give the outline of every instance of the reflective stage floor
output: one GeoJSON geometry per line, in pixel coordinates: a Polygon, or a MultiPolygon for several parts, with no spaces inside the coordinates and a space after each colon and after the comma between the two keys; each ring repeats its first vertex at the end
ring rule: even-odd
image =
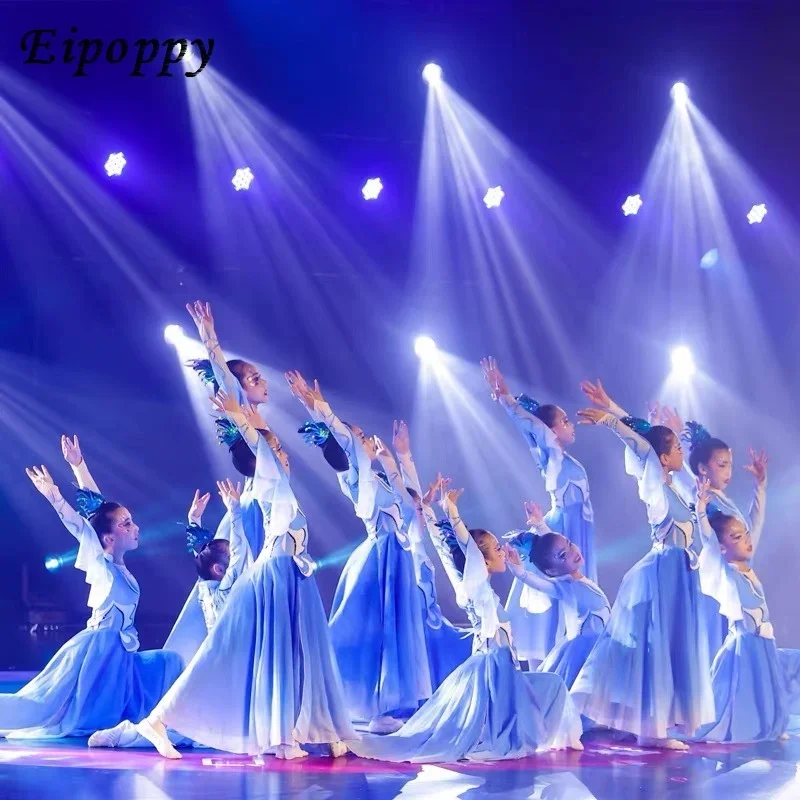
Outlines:
{"type": "Polygon", "coordinates": [[[357,759],[351,755],[337,760],[315,756],[291,763],[264,756],[263,765],[253,765],[247,758],[202,750],[186,750],[181,761],[164,761],[152,751],[89,750],[82,739],[47,742],[0,741],[0,799],[7,800],[120,800],[130,798],[138,800],[254,800],[258,798],[295,798],[309,800],[412,797],[438,800],[486,798],[561,800],[652,798],[688,798],[794,800],[800,797],[800,738],[794,736],[787,742],[740,746],[696,745],[689,754],[648,751],[600,736],[588,742],[583,753],[565,752],[551,753],[523,760],[493,764],[394,765],[357,759]]]}

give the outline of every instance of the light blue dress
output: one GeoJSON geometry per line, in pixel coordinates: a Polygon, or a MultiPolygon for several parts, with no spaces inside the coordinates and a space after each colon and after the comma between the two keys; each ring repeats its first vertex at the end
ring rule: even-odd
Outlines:
{"type": "MultiPolygon", "coordinates": [[[[248,542],[244,534],[241,505],[237,502],[230,511],[231,527],[229,542],[230,546],[230,560],[225,574],[221,580],[197,580],[198,602],[202,612],[207,632],[213,629],[227,601],[231,591],[238,578],[252,566],[253,559],[248,542]]],[[[125,720],[113,728],[100,731],[89,744],[93,746],[128,748],[152,748],[152,743],[139,734],[133,721],[125,720]]],[[[174,746],[188,746],[194,744],[191,740],[170,729],[167,735],[174,746]]]]}
{"type": "Polygon", "coordinates": [[[307,537],[306,522],[284,472],[265,439],[257,434],[257,463],[253,489],[265,520],[264,546],[252,567],[237,580],[217,621],[186,670],[152,714],[170,729],[203,745],[230,752],[254,755],[273,752],[279,745],[333,743],[354,737],[328,632],[327,620],[313,574],[314,566],[306,551],[307,537]]]}
{"type": "MultiPolygon", "coordinates": [[[[590,580],[597,581],[593,511],[590,499],[587,473],[582,464],[562,449],[552,430],[511,396],[501,397],[501,403],[525,437],[545,482],[545,487],[551,497],[551,508],[545,519],[551,529],[563,535],[578,546],[583,554],[586,574],[590,580]]],[[[565,634],[565,620],[557,600],[546,613],[532,614],[520,605],[524,584],[515,578],[507,599],[506,608],[514,630],[516,650],[520,659],[530,661],[542,661],[565,634]]],[[[530,562],[526,554],[520,553],[526,568],[530,562]]]]}
{"type": "Polygon", "coordinates": [[[700,726],[715,720],[709,665],[708,640],[698,569],[698,557],[702,544],[691,510],[667,481],[661,464],[649,443],[610,413],[600,423],[614,430],[626,445],[626,468],[638,480],[640,498],[646,503],[654,546],[623,578],[609,621],[571,687],[577,709],[596,724],[648,738],[663,739],[676,736],[690,737],[700,726]]]}
{"type": "Polygon", "coordinates": [[[367,531],[367,538],[350,556],[344,567],[336,589],[329,620],[331,639],[343,681],[346,701],[353,720],[367,720],[397,712],[414,710],[431,695],[432,687],[427,655],[422,594],[418,588],[410,539],[404,529],[403,517],[391,485],[373,470],[369,456],[350,428],[339,420],[326,403],[318,403],[311,412],[316,422],[324,422],[347,455],[350,469],[337,475],[342,493],[351,500],[367,531]]]}
{"type": "Polygon", "coordinates": [[[94,528],[59,496],[53,505],[65,527],[79,541],[75,566],[86,573],[86,582],[91,586],[87,605],[93,610],[86,628],[63,645],[43,670],[17,693],[0,695],[0,737],[33,739],[88,735],[100,729],[109,728],[126,719],[138,721],[147,716],[180,673],[183,665],[179,655],[166,651],[138,651],[139,643],[134,621],[140,595],[139,585],[127,568],[105,553],[94,528]]]}
{"type": "Polygon", "coordinates": [[[576,580],[569,575],[553,578],[544,575],[532,564],[526,568],[509,565],[516,578],[525,585],[521,594],[521,605],[533,613],[542,613],[554,600],[559,602],[564,616],[566,635],[551,651],[539,667],[537,671],[555,673],[561,677],[568,689],[571,689],[576,677],[605,627],[610,617],[610,603],[602,590],[596,583],[585,577],[576,580]]]}
{"type": "MultiPolygon", "coordinates": [[[[700,558],[700,574],[703,590],[720,599],[721,609],[730,626],[727,638],[713,661],[712,680],[717,717],[714,723],[702,727],[695,736],[700,740],[743,743],[777,739],[785,732],[789,718],[789,700],[784,669],[775,642],[763,588],[752,568],[743,571],[728,563],[722,555],[716,535],[710,525],[706,513],[700,516],[700,528],[705,541],[700,558]]],[[[755,551],[760,533],[760,525],[755,534],[751,534],[755,551]]]]}
{"type": "MultiPolygon", "coordinates": [[[[744,516],[734,501],[721,491],[711,489],[712,494],[708,504],[708,514],[721,513],[738,518],[756,540],[760,537],[764,524],[766,500],[766,484],[762,483],[756,486],[748,517],[744,516]]],[[[706,627],[708,635],[708,652],[712,661],[726,640],[729,629],[729,621],[721,614],[719,604],[713,596],[705,595],[702,604],[702,610],[706,617],[706,627]]],[[[685,463],[683,470],[676,475],[674,487],[686,503],[694,503],[696,496],[696,477],[685,463]]],[[[691,450],[691,439],[682,436],[685,453],[691,450]]]]}
{"type": "MultiPolygon", "coordinates": [[[[189,663],[205,639],[207,630],[200,604],[199,584],[195,583],[165,643],[164,648],[179,653],[185,663],[189,663]]],[[[264,543],[264,521],[261,507],[254,495],[252,478],[246,478],[240,500],[242,526],[251,554],[260,553],[264,543]]],[[[217,383],[228,395],[236,397],[241,405],[246,402],[241,385],[225,364],[223,355],[218,347],[209,355],[217,383]]],[[[230,513],[226,512],[218,527],[214,537],[230,540],[235,535],[232,530],[233,523],[230,513]]]]}
{"type": "Polygon", "coordinates": [[[468,632],[454,626],[442,613],[437,597],[434,566],[426,551],[425,542],[427,538],[425,515],[433,513],[427,505],[420,516],[405,486],[413,488],[421,499],[423,493],[412,457],[408,454],[398,454],[400,474],[387,473],[387,478],[394,491],[403,515],[404,529],[408,533],[417,584],[422,594],[423,621],[431,683],[434,691],[454,669],[470,656],[472,649],[471,637],[468,632]]]}
{"type": "MultiPolygon", "coordinates": [[[[462,523],[456,527],[456,536],[466,555],[466,565],[462,576],[452,564],[446,566],[447,576],[453,578],[458,600],[474,624],[473,655],[454,670],[422,708],[396,733],[382,737],[366,735],[349,746],[360,757],[396,762],[418,762],[493,761],[526,757],[542,751],[578,745],[582,731],[581,722],[562,680],[555,674],[521,672],[512,645],[511,630],[505,610],[491,587],[483,556],[462,523]]],[[[445,542],[436,547],[443,559],[448,559],[449,548],[445,542]]],[[[429,526],[430,535],[436,540],[442,534],[429,526]]]]}

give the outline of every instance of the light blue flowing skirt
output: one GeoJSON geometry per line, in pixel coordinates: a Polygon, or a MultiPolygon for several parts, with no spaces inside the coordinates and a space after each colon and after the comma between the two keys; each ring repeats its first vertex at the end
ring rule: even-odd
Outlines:
{"type": "Polygon", "coordinates": [[[252,568],[237,581],[217,622],[179,680],[154,712],[172,730],[201,744],[226,751],[252,755],[268,753],[281,744],[328,743],[356,737],[344,701],[341,682],[331,648],[326,617],[314,576],[304,578],[289,555],[270,557],[263,551],[252,568]]]}
{"type": "MultiPolygon", "coordinates": [[[[553,649],[563,641],[565,633],[563,617],[558,601],[553,601],[549,609],[541,613],[531,613],[519,605],[524,583],[514,578],[505,607],[512,627],[515,650],[519,659],[526,661],[543,661],[553,649]]],[[[583,503],[572,503],[562,508],[553,508],[546,516],[547,523],[552,530],[561,534],[578,545],[584,557],[584,574],[596,582],[597,575],[594,545],[594,524],[583,517],[583,503]]]]}
{"type": "Polygon", "coordinates": [[[179,655],[168,651],[129,652],[123,647],[118,631],[85,629],[64,644],[38,676],[14,694],[0,694],[0,735],[10,738],[54,738],[88,735],[98,730],[112,727],[126,719],[137,722],[146,717],[180,674],[183,665],[179,655]]]}
{"type": "Polygon", "coordinates": [[[707,645],[706,617],[701,610],[703,599],[696,570],[690,569],[687,555],[681,548],[654,548],[624,576],[607,626],[601,634],[572,686],[572,694],[579,712],[599,725],[645,737],[661,739],[676,735],[690,737],[702,725],[713,722],[715,718],[707,645]]]}
{"type": "Polygon", "coordinates": [[[470,632],[456,628],[447,620],[443,618],[440,627],[433,628],[424,622],[424,626],[429,669],[433,691],[435,691],[449,675],[471,655],[473,638],[470,632]]]}
{"type": "Polygon", "coordinates": [[[578,742],[582,732],[580,719],[560,678],[554,674],[524,673],[517,669],[509,648],[497,647],[489,651],[474,654],[451,674],[422,708],[396,733],[384,737],[366,736],[350,745],[353,752],[362,757],[395,762],[453,762],[461,760],[489,761],[522,758],[543,750],[568,747],[578,742]]]}
{"type": "Polygon", "coordinates": [[[598,640],[600,633],[596,631],[589,631],[572,639],[564,640],[552,650],[548,656],[539,667],[537,671],[556,674],[563,680],[567,688],[571,689],[578,674],[583,667],[590,653],[598,640]]]}
{"type": "Polygon", "coordinates": [[[432,692],[425,637],[422,595],[416,583],[411,553],[403,549],[393,533],[385,533],[376,538],[367,538],[349,557],[338,582],[329,623],[331,640],[342,677],[347,705],[352,719],[367,720],[394,712],[415,710],[432,692]]]}
{"type": "Polygon", "coordinates": [[[713,662],[712,680],[717,716],[716,722],[699,730],[696,737],[701,740],[740,743],[774,740],[783,735],[788,723],[789,711],[784,672],[778,658],[778,653],[774,640],[733,629],[713,662]]]}

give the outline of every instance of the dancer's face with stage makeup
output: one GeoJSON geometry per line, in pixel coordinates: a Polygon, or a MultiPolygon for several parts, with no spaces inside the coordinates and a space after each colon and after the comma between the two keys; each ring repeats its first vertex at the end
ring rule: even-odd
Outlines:
{"type": "Polygon", "coordinates": [[[139,528],[132,519],[130,512],[126,508],[122,507],[111,512],[111,518],[112,526],[110,531],[103,534],[102,539],[106,550],[113,551],[116,555],[121,555],[127,552],[138,548],[139,540],[139,528]]]}
{"type": "Polygon", "coordinates": [[[732,518],[727,521],[723,530],[718,536],[721,551],[727,561],[738,562],[750,561],[753,556],[753,546],[751,537],[742,521],[737,518],[732,518]]]}
{"type": "Polygon", "coordinates": [[[371,437],[367,437],[364,432],[359,426],[350,424],[349,427],[358,440],[364,447],[370,459],[375,460],[377,456],[378,449],[374,441],[371,437]]]}
{"type": "Polygon", "coordinates": [[[489,574],[501,573],[506,571],[507,565],[505,548],[493,534],[486,532],[479,537],[476,542],[484,558],[489,574]]]}
{"type": "Polygon", "coordinates": [[[573,574],[580,571],[584,561],[581,551],[575,544],[561,534],[555,534],[551,537],[547,537],[552,541],[543,561],[545,574],[554,577],[573,574]]]}
{"type": "Polygon", "coordinates": [[[246,400],[253,405],[259,405],[268,401],[268,388],[267,381],[260,373],[256,366],[248,362],[244,362],[238,367],[236,376],[242,387],[246,400]]]}
{"type": "Polygon", "coordinates": [[[562,447],[566,447],[574,443],[575,439],[575,426],[573,422],[569,420],[567,413],[562,408],[557,407],[556,417],[551,428],[562,447]]]}
{"type": "Polygon", "coordinates": [[[683,464],[683,449],[679,438],[672,433],[671,436],[671,444],[669,450],[660,456],[660,460],[666,471],[670,472],[682,470],[683,464]]]}
{"type": "Polygon", "coordinates": [[[707,463],[698,465],[698,469],[700,477],[707,478],[711,488],[720,491],[724,491],[730,482],[732,474],[732,454],[730,449],[714,449],[707,463]]]}

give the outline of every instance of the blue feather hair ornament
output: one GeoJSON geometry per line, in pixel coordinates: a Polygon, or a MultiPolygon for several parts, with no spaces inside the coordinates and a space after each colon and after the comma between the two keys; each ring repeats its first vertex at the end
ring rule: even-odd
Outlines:
{"type": "Polygon", "coordinates": [[[526,394],[520,394],[515,398],[517,403],[530,413],[535,414],[538,410],[541,404],[526,394]]]}
{"type": "Polygon", "coordinates": [[[186,528],[187,545],[187,549],[194,557],[198,556],[213,538],[212,532],[194,523],[190,523],[186,528]]]}
{"type": "Polygon", "coordinates": [[[217,428],[217,436],[219,443],[228,446],[230,449],[238,440],[242,438],[237,426],[230,420],[224,417],[215,418],[215,424],[217,428]]]}
{"type": "Polygon", "coordinates": [[[628,416],[621,418],[621,422],[638,434],[641,435],[645,435],[652,427],[649,422],[643,419],[634,417],[628,416]]]}
{"type": "Polygon", "coordinates": [[[297,430],[302,436],[305,445],[321,447],[327,442],[331,434],[330,430],[325,423],[309,421],[305,423],[297,430]]]}
{"type": "Polygon", "coordinates": [[[212,365],[210,359],[192,359],[185,362],[185,366],[192,368],[204,384],[212,386],[215,395],[219,389],[219,386],[214,374],[212,365]]]}
{"type": "Polygon", "coordinates": [[[88,520],[100,507],[105,502],[105,498],[100,494],[89,489],[83,488],[79,488],[76,495],[76,504],[80,515],[88,520]]]}
{"type": "Polygon", "coordinates": [[[689,434],[689,439],[692,448],[693,448],[712,438],[708,430],[701,424],[695,421],[686,421],[686,428],[689,434]]]}

